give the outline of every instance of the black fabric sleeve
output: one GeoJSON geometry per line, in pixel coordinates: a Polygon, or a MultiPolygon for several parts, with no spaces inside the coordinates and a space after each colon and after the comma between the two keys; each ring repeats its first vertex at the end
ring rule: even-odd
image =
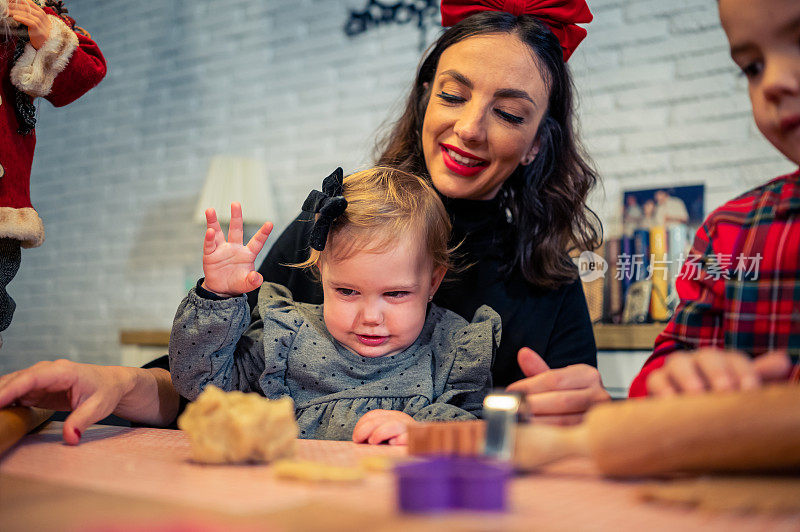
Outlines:
{"type": "Polygon", "coordinates": [[[202,285],[204,281],[204,278],[200,278],[196,284],[196,291],[197,295],[204,299],[207,299],[217,301],[225,299],[229,299],[230,297],[221,296],[215,293],[205,289],[202,285]]]}
{"type": "Polygon", "coordinates": [[[557,314],[544,359],[551,368],[564,367],[575,364],[586,364],[597,367],[597,352],[593,329],[581,281],[577,279],[565,288],[565,292],[557,314]]]}

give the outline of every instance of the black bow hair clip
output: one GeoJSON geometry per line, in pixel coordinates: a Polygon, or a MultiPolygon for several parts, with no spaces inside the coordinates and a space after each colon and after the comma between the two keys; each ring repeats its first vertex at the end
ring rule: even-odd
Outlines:
{"type": "Polygon", "coordinates": [[[333,222],[344,213],[347,207],[347,201],[343,196],[343,169],[339,167],[323,180],[322,191],[312,190],[302,205],[302,211],[319,215],[314,223],[309,238],[309,246],[318,251],[324,250],[328,235],[333,222]]]}

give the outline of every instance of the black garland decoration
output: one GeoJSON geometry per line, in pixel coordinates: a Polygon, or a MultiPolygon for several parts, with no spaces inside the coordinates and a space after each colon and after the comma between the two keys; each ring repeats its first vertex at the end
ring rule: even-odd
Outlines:
{"type": "MultiPolygon", "coordinates": [[[[14,110],[19,126],[17,133],[21,135],[26,135],[30,133],[34,130],[36,122],[36,110],[31,97],[18,89],[14,86],[14,110]]],[[[17,42],[13,58],[15,64],[24,52],[28,40],[19,38],[17,42]]]]}
{"type": "Polygon", "coordinates": [[[393,23],[403,25],[416,20],[416,25],[420,32],[420,47],[424,49],[425,33],[428,20],[435,20],[439,9],[439,4],[437,0],[400,0],[392,4],[382,2],[378,0],[368,0],[367,4],[362,11],[350,10],[348,19],[344,27],[345,34],[349,37],[353,37],[378,26],[393,23]]]}

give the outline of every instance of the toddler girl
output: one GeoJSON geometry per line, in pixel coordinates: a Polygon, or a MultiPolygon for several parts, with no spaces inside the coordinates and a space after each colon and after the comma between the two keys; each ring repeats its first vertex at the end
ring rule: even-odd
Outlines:
{"type": "Polygon", "coordinates": [[[271,225],[266,223],[245,247],[242,243],[241,207],[234,203],[227,243],[212,208],[208,210],[203,257],[204,277],[179,306],[173,325],[169,351],[172,380],[179,394],[193,401],[209,382],[223,389],[256,392],[275,399],[288,395],[294,400],[301,438],[332,439],[374,443],[404,443],[407,425],[417,420],[472,419],[477,415],[491,383],[490,368],[500,336],[500,317],[486,305],[477,310],[471,323],[452,312],[430,303],[449,265],[450,221],[436,192],[418,177],[395,169],[373,168],[342,178],[341,168],[325,179],[322,192],[312,191],[302,209],[316,214],[310,241],[310,258],[299,266],[316,268],[325,296],[322,306],[295,302],[286,287],[268,283],[261,286],[257,306],[250,317],[245,293],[261,284],[261,277],[254,269],[254,259],[268,237],[271,225]]]}

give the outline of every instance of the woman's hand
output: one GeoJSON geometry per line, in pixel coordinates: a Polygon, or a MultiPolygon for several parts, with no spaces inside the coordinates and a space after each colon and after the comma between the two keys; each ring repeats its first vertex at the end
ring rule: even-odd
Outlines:
{"type": "Polygon", "coordinates": [[[72,445],[79,443],[83,431],[92,424],[113,413],[130,420],[161,424],[167,424],[176,416],[178,407],[178,396],[172,387],[168,372],[160,369],[149,370],[117,366],[105,366],[77,363],[67,360],[40,362],[28,368],[5,375],[0,376],[0,408],[13,404],[57,410],[72,410],[63,425],[63,440],[72,445]]]}
{"type": "Polygon", "coordinates": [[[27,27],[30,44],[37,50],[42,47],[49,37],[51,30],[51,22],[46,12],[32,0],[9,0],[8,5],[8,15],[17,22],[27,27]]]}
{"type": "Polygon", "coordinates": [[[524,392],[530,412],[535,416],[537,422],[565,425],[579,424],[587,410],[595,404],[610,400],[610,396],[603,387],[599,372],[595,368],[585,364],[579,364],[552,370],[536,352],[528,348],[522,348],[518,353],[518,362],[526,378],[513,383],[507,387],[507,391],[524,392]]]}
{"type": "Polygon", "coordinates": [[[353,442],[360,443],[379,444],[385,442],[391,445],[406,445],[408,438],[407,429],[408,425],[415,423],[414,419],[409,415],[399,411],[378,409],[367,412],[358,421],[353,431],[353,442]]]}
{"type": "Polygon", "coordinates": [[[263,278],[255,269],[254,260],[263,247],[272,229],[272,223],[266,222],[244,247],[243,242],[243,222],[241,204],[232,202],[228,238],[227,242],[214,210],[210,208],[205,211],[207,226],[203,249],[203,267],[205,278],[202,287],[221,296],[236,296],[254,290],[262,284],[263,278]]]}
{"type": "Polygon", "coordinates": [[[751,390],[759,387],[766,382],[782,380],[787,377],[791,369],[791,363],[785,352],[772,351],[753,359],[740,352],[710,348],[705,348],[694,351],[677,351],[667,356],[663,366],[651,372],[647,377],[647,393],[652,396],[672,396],[680,394],[697,394],[709,391],[722,391],[751,390]]]}

